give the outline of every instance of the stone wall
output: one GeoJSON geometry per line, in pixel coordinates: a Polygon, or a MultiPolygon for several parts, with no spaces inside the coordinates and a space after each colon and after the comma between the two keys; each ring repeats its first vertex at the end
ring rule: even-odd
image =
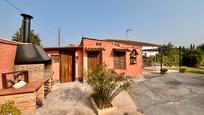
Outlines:
{"type": "Polygon", "coordinates": [[[43,101],[44,99],[44,83],[36,92],[36,97],[43,101]]]}
{"type": "Polygon", "coordinates": [[[0,96],[0,102],[1,104],[6,102],[10,100],[10,101],[14,101],[15,102],[15,106],[20,109],[22,113],[28,113],[35,112],[36,108],[36,94],[34,91],[33,93],[29,93],[17,94],[12,95],[0,96]]]}
{"type": "Polygon", "coordinates": [[[14,101],[16,107],[21,110],[21,111],[23,115],[27,114],[25,115],[30,115],[30,114],[35,112],[36,108],[36,99],[39,98],[42,102],[44,99],[44,85],[43,85],[38,89],[37,90],[37,91],[25,93],[16,94],[8,95],[0,96],[0,104],[4,103],[8,101],[14,101]]]}
{"type": "Polygon", "coordinates": [[[22,65],[15,65],[15,71],[26,70],[28,71],[29,83],[30,81],[43,80],[44,79],[44,75],[45,69],[44,64],[26,64],[22,65]]]}

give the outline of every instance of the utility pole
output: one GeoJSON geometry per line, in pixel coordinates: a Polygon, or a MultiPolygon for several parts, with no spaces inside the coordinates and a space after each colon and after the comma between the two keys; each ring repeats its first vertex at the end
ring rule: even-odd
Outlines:
{"type": "Polygon", "coordinates": [[[60,47],[60,28],[58,28],[58,47],[60,47]]]}
{"type": "Polygon", "coordinates": [[[133,29],[126,29],[126,39],[127,41],[128,33],[129,31],[133,31],[133,29]]]}
{"type": "Polygon", "coordinates": [[[181,45],[179,48],[179,71],[181,68],[181,45]]]}
{"type": "Polygon", "coordinates": [[[160,65],[160,69],[162,69],[163,63],[163,50],[161,46],[160,51],[161,60],[160,65]]]}

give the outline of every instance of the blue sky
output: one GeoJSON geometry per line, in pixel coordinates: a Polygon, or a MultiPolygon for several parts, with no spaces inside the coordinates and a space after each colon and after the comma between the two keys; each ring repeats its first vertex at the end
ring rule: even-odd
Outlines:
{"type": "MultiPolygon", "coordinates": [[[[40,35],[43,46],[57,46],[57,31],[60,26],[61,30],[61,44],[64,45],[75,43],[80,43],[81,37],[84,36],[95,38],[104,39],[110,38],[125,39],[125,30],[129,28],[134,30],[128,33],[128,39],[133,40],[154,43],[164,44],[168,42],[171,42],[177,46],[182,45],[188,46],[190,43],[199,44],[204,43],[204,0],[8,0],[11,2],[18,8],[34,17],[32,24],[32,28],[40,35]],[[35,23],[37,23],[53,32],[49,32],[35,23]]],[[[19,12],[8,4],[5,0],[0,0],[0,36],[10,39],[14,32],[20,27],[22,19],[19,12]]]]}

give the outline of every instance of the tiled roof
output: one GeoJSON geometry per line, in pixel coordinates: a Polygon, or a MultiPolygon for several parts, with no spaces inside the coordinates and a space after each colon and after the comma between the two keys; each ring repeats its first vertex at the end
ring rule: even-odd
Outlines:
{"type": "Polygon", "coordinates": [[[0,37],[0,43],[4,43],[8,44],[17,45],[17,42],[15,41],[7,40],[4,38],[0,37]]]}
{"type": "Polygon", "coordinates": [[[141,42],[129,40],[113,39],[105,39],[105,41],[117,42],[122,43],[130,44],[135,45],[148,46],[159,46],[161,45],[151,43],[141,42]]]}
{"type": "Polygon", "coordinates": [[[105,41],[115,42],[129,44],[143,46],[153,46],[157,47],[161,45],[157,44],[149,43],[146,42],[142,42],[130,40],[116,39],[98,39],[86,37],[82,37],[82,39],[88,39],[92,40],[105,41]]]}
{"type": "Polygon", "coordinates": [[[64,47],[45,47],[42,49],[49,50],[54,50],[67,49],[79,49],[83,47],[81,46],[66,46],[64,47]]]}

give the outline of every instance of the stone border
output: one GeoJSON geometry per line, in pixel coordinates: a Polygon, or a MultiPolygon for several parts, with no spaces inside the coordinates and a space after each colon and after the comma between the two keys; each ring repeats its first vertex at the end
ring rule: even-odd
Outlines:
{"type": "Polygon", "coordinates": [[[106,115],[104,114],[112,112],[117,108],[113,106],[114,107],[111,107],[103,109],[99,109],[97,105],[92,97],[90,97],[91,103],[92,103],[95,110],[97,114],[98,115],[106,115]]]}

